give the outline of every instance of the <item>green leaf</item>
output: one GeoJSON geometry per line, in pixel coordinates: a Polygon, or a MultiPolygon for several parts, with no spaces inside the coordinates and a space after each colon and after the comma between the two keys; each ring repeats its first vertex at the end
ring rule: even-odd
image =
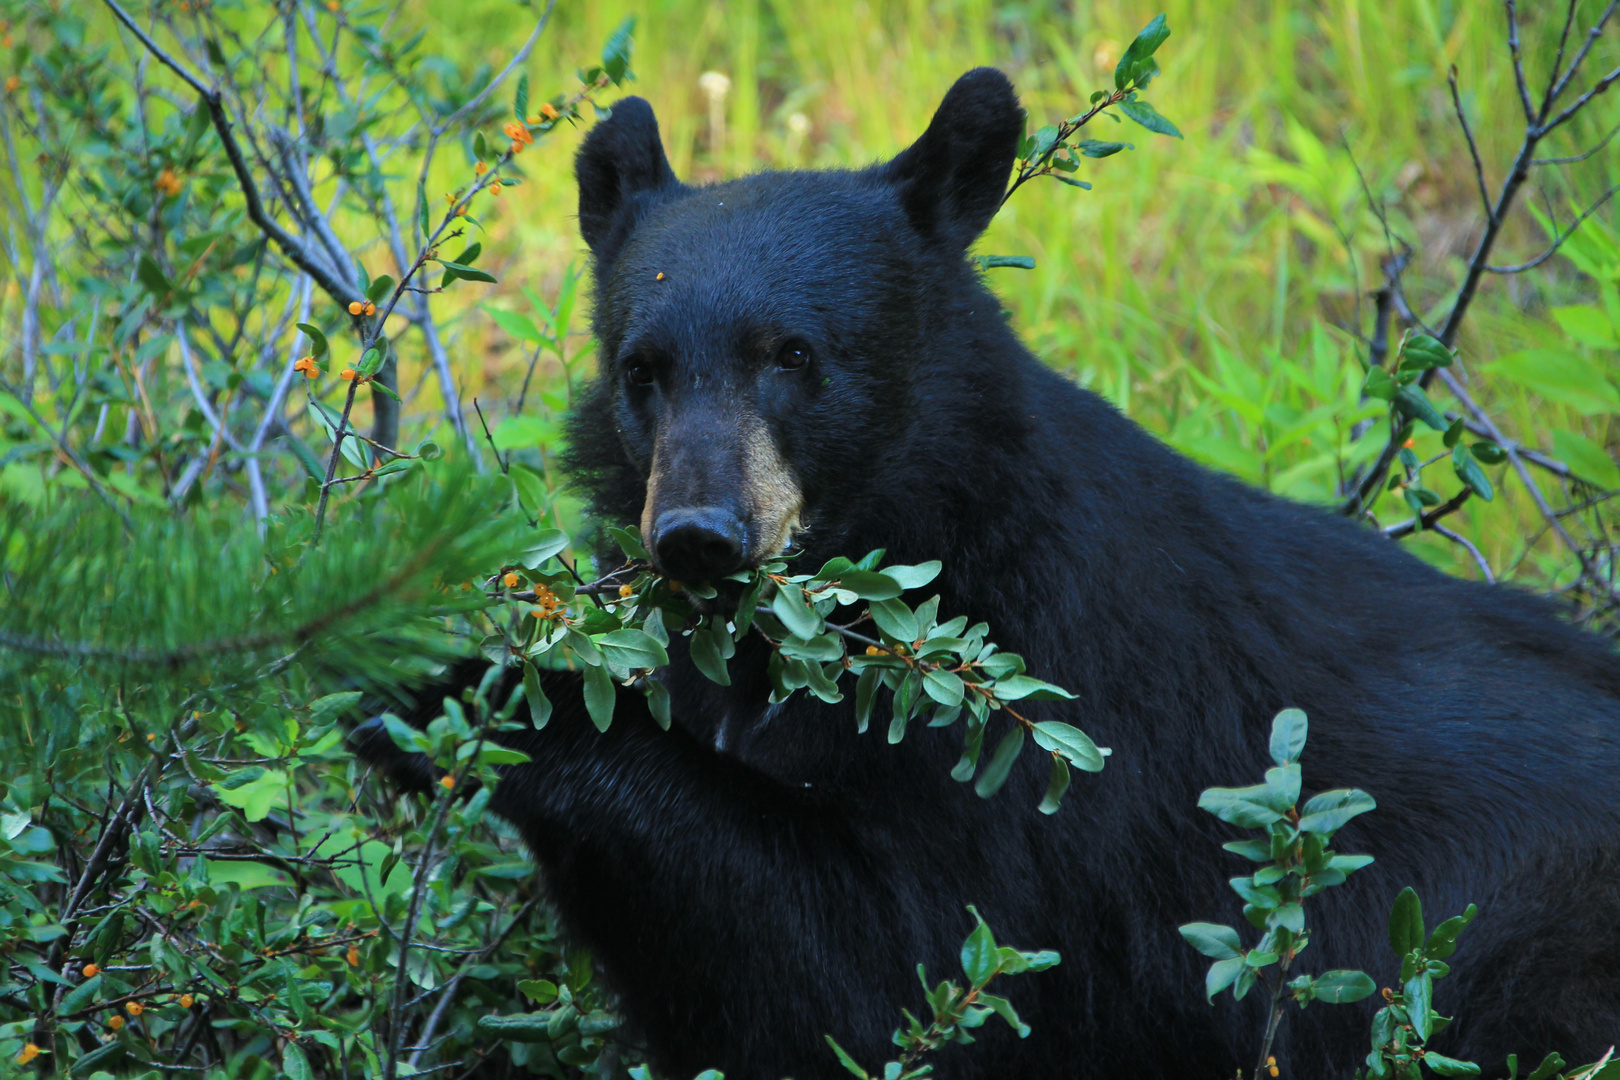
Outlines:
{"type": "Polygon", "coordinates": [[[856,716],[858,733],[865,733],[868,729],[876,695],[876,689],[880,685],[881,677],[880,668],[868,667],[858,676],[856,690],[856,716]]]}
{"type": "Polygon", "coordinates": [[[879,568],[878,572],[893,579],[904,589],[921,588],[934,580],[942,569],[942,563],[937,559],[914,565],[897,565],[879,568]]]}
{"type": "Polygon", "coordinates": [[[543,334],[528,317],[518,313],[503,311],[485,304],[482,308],[504,332],[515,339],[532,343],[546,343],[552,340],[543,334]]]}
{"type": "Polygon", "coordinates": [[[936,668],[926,672],[923,678],[923,687],[928,696],[945,707],[961,706],[964,698],[964,687],[962,679],[953,673],[936,668]]]}
{"type": "Polygon", "coordinates": [[[222,802],[240,809],[248,822],[256,822],[264,819],[272,809],[279,805],[284,805],[288,796],[288,778],[285,772],[278,770],[264,770],[246,781],[232,784],[233,776],[214,785],[215,793],[222,802]]]}
{"type": "Polygon", "coordinates": [[[497,279],[492,275],[484,271],[464,264],[439,259],[440,264],[446,272],[446,277],[452,279],[462,279],[490,283],[496,283],[497,279]]]}
{"type": "Polygon", "coordinates": [[[1162,12],[1148,23],[1127,48],[1116,65],[1115,78],[1116,89],[1124,89],[1130,82],[1133,69],[1139,62],[1150,58],[1169,36],[1170,32],[1166,24],[1165,16],[1162,12]]]}
{"type": "Polygon", "coordinates": [[[852,1059],[848,1053],[835,1041],[831,1035],[825,1035],[824,1038],[835,1054],[838,1060],[846,1070],[861,1080],[871,1080],[870,1075],[852,1059]]]}
{"type": "Polygon", "coordinates": [[[1315,1000],[1333,1004],[1352,1003],[1370,996],[1376,989],[1374,981],[1362,971],[1337,969],[1324,973],[1313,980],[1311,985],[1315,1000]]]}
{"type": "Polygon", "coordinates": [[[1241,956],[1220,960],[1210,966],[1206,975],[1205,985],[1207,999],[1213,1002],[1213,997],[1222,990],[1231,985],[1246,969],[1245,959],[1241,956]]]}
{"type": "Polygon", "coordinates": [[[819,636],[824,630],[824,620],[806,604],[801,586],[789,583],[779,586],[771,606],[772,610],[792,634],[806,640],[819,636]]]}
{"type": "Polygon", "coordinates": [[[875,572],[850,569],[839,572],[836,576],[839,590],[852,593],[858,598],[870,601],[891,599],[899,596],[902,590],[899,584],[890,576],[875,572]]]}
{"type": "Polygon", "coordinates": [[[1203,955],[1215,959],[1225,959],[1242,956],[1243,952],[1238,932],[1229,926],[1199,922],[1182,925],[1178,929],[1183,938],[1203,955]]]}
{"type": "Polygon", "coordinates": [[[364,376],[370,376],[375,374],[381,363],[381,351],[376,348],[369,348],[363,354],[356,369],[357,374],[364,376]]]}
{"type": "Polygon", "coordinates": [[[1415,385],[1404,385],[1399,387],[1393,399],[1394,406],[1401,415],[1410,419],[1419,420],[1434,430],[1444,432],[1448,426],[1448,422],[1429,400],[1423,390],[1415,385]]]}
{"type": "MultiPolygon", "coordinates": [[[[1568,464],[1577,476],[1602,488],[1609,489],[1620,487],[1620,470],[1605,447],[1573,431],[1555,431],[1552,436],[1553,454],[1568,464]]],[[[1485,464],[1497,464],[1506,458],[1505,454],[1492,443],[1475,443],[1474,455],[1485,464]],[[1480,449],[1486,446],[1490,447],[1491,457],[1480,449]]]]}
{"type": "Polygon", "coordinates": [[[1070,772],[1067,762],[1063,756],[1054,753],[1048,786],[1042,800],[1037,808],[1040,812],[1048,815],[1056,813],[1060,807],[1061,801],[1070,784],[1070,772]]]}
{"type": "Polygon", "coordinates": [[[395,283],[391,276],[385,274],[378,277],[372,281],[366,291],[366,299],[376,302],[383,300],[394,289],[395,283]]]}
{"type": "Polygon", "coordinates": [[[1042,721],[1034,725],[1034,740],[1043,749],[1056,752],[1083,770],[1090,772],[1099,772],[1104,768],[1105,757],[1089,736],[1077,728],[1065,723],[1054,721],[1042,721]]]}
{"type": "Polygon", "coordinates": [[[1183,137],[1173,123],[1161,115],[1147,102],[1141,99],[1121,101],[1118,107],[1125,116],[1153,132],[1177,138],[1183,137]]]}
{"type": "Polygon", "coordinates": [[[1068,177],[1055,174],[1050,174],[1052,178],[1064,184],[1084,190],[1092,190],[1092,185],[1087,182],[1078,180],[1068,177]]]}
{"type": "Polygon", "coordinates": [[[1274,718],[1270,740],[1270,754],[1275,764],[1280,766],[1298,762],[1305,746],[1308,732],[1308,721],[1305,713],[1296,707],[1280,711],[1274,718]]]}
{"type": "Polygon", "coordinates": [[[1419,333],[1407,338],[1401,350],[1398,371],[1418,371],[1451,366],[1454,356],[1454,351],[1449,349],[1433,337],[1419,333]]]}
{"type": "Polygon", "coordinates": [[[482,765],[497,765],[522,764],[531,760],[529,755],[521,751],[503,747],[485,745],[478,750],[478,763],[482,765]]]}
{"type": "Polygon", "coordinates": [[[1401,387],[1382,367],[1372,367],[1367,371],[1362,389],[1364,394],[1369,397],[1392,402],[1401,387]]]}
{"type": "Polygon", "coordinates": [[[976,926],[964,941],[960,951],[960,960],[965,976],[973,987],[982,986],[997,973],[999,960],[997,945],[990,929],[974,907],[969,906],[968,910],[975,918],[976,926]]]}
{"type": "MultiPolygon", "coordinates": [[[[1472,443],[1472,452],[1477,459],[1487,465],[1497,465],[1507,460],[1507,454],[1502,448],[1493,442],[1483,440],[1472,443]]],[[[1555,449],[1557,447],[1560,433],[1554,433],[1554,440],[1555,449]]],[[[1619,477],[1616,483],[1620,483],[1619,477]]]]}
{"type": "Polygon", "coordinates": [[[1073,144],[1074,149],[1088,158],[1105,158],[1127,149],[1134,150],[1134,144],[1122,142],[1107,142],[1088,139],[1073,144]]]}
{"type": "Polygon", "coordinates": [[[630,669],[655,668],[667,665],[669,661],[666,651],[659,642],[643,630],[631,628],[623,628],[594,639],[598,647],[609,661],[630,669]]]}
{"type": "Polygon", "coordinates": [[[1464,419],[1459,416],[1449,425],[1443,437],[1443,444],[1447,449],[1456,448],[1465,429],[1464,419]]]}
{"type": "MultiPolygon", "coordinates": [[[[693,632],[690,639],[689,652],[695,666],[710,680],[723,686],[731,685],[721,642],[717,638],[716,627],[704,626],[693,632]]],[[[718,635],[724,635],[728,644],[731,637],[719,626],[718,635]]]]}
{"type": "Polygon", "coordinates": [[[532,662],[525,660],[522,665],[522,674],[525,699],[528,704],[532,726],[536,729],[544,728],[552,713],[552,703],[544,693],[537,669],[532,662]]]}
{"type": "Polygon", "coordinates": [[[992,687],[995,696],[1001,701],[1032,700],[1072,700],[1077,696],[1052,684],[1024,675],[1018,674],[996,679],[992,687]]]}
{"type": "Polygon", "coordinates": [[[1208,788],[1200,795],[1198,806],[1223,820],[1246,828],[1262,828],[1282,819],[1283,815],[1269,806],[1265,801],[1269,791],[1264,784],[1242,788],[1208,788]]]}
{"type": "Polygon", "coordinates": [[[671,724],[671,699],[667,687],[656,679],[650,678],[645,681],[644,691],[647,697],[649,711],[662,730],[669,731],[671,724]]]}
{"type": "Polygon", "coordinates": [[[1418,1037],[1425,1040],[1429,1038],[1433,1019],[1432,1008],[1433,979],[1425,969],[1404,984],[1403,992],[1410,1023],[1418,1037]]]}
{"type": "Polygon", "coordinates": [[[1020,1038],[1027,1038],[1031,1031],[1030,1027],[1021,1020],[1011,1003],[1007,999],[981,991],[977,1000],[978,1004],[992,1010],[1017,1032],[1020,1038]]]}
{"type": "Polygon", "coordinates": [[[1024,727],[1015,723],[998,744],[990,761],[975,783],[975,791],[982,798],[990,798],[1003,786],[1019,754],[1024,738],[1024,727]]]}
{"type": "Polygon", "coordinates": [[[639,533],[639,529],[635,527],[624,527],[612,526],[607,530],[627,558],[633,560],[649,560],[649,555],[644,546],[639,533]]]}
{"type": "Polygon", "coordinates": [[[1298,826],[1301,831],[1322,834],[1331,834],[1339,829],[1352,818],[1376,808],[1376,803],[1372,796],[1359,789],[1339,789],[1318,794],[1305,803],[1298,826]]]}
{"type": "Polygon", "coordinates": [[[300,323],[296,326],[309,339],[311,347],[310,355],[319,360],[325,357],[329,350],[327,338],[319,328],[307,323],[300,323]]]}
{"type": "Polygon", "coordinates": [[[529,100],[529,79],[526,72],[521,74],[517,84],[514,99],[514,114],[517,121],[526,124],[527,120],[529,100]]]}
{"type": "Polygon", "coordinates": [[[611,676],[604,665],[592,665],[584,668],[584,696],[588,714],[599,731],[605,732],[611,724],[616,695],[611,676]]]}
{"type": "Polygon", "coordinates": [[[620,84],[629,74],[629,65],[633,44],[631,36],[635,25],[635,18],[631,16],[623,20],[605,44],[602,53],[602,70],[614,84],[620,84]]]}
{"type": "Polygon", "coordinates": [[[918,628],[915,616],[911,609],[898,599],[871,602],[869,609],[880,630],[891,638],[908,644],[918,638],[918,628]]]}
{"type": "Polygon", "coordinates": [[[1427,1050],[1422,1061],[1428,1068],[1442,1076],[1453,1077],[1472,1077],[1481,1075],[1481,1068],[1473,1063],[1447,1057],[1427,1050]]]}
{"type": "Polygon", "coordinates": [[[537,569],[548,559],[559,554],[566,549],[569,543],[569,537],[562,530],[552,529],[541,529],[530,535],[530,546],[520,555],[518,562],[528,569],[537,569]]]}
{"type": "Polygon", "coordinates": [[[425,183],[419,180],[417,197],[418,213],[418,223],[422,239],[426,240],[432,235],[432,229],[427,199],[425,193],[425,183]]]}
{"type": "Polygon", "coordinates": [[[1402,890],[1393,904],[1389,922],[1389,939],[1391,947],[1398,959],[1404,960],[1408,954],[1422,945],[1425,939],[1421,902],[1415,891],[1410,886],[1402,890]]]}
{"type": "Polygon", "coordinates": [[[1463,914],[1446,919],[1431,933],[1424,946],[1424,952],[1430,959],[1443,960],[1449,957],[1455,952],[1457,939],[1477,915],[1477,905],[1470,904],[1463,914]]]}
{"type": "Polygon", "coordinates": [[[1494,489],[1479,463],[1465,446],[1457,445],[1452,450],[1452,460],[1454,471],[1459,479],[1476,494],[1486,501],[1491,501],[1494,496],[1494,489]]]}
{"type": "Polygon", "coordinates": [[[1036,265],[1035,259],[1031,256],[984,255],[975,257],[981,268],[985,269],[1005,267],[1028,269],[1034,269],[1036,265]]]}

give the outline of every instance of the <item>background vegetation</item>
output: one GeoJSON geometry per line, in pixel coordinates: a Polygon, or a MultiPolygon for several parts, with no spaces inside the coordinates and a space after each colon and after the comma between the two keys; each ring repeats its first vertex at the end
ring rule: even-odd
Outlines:
{"type": "MultiPolygon", "coordinates": [[[[914,139],[957,74],[988,62],[1013,75],[1035,126],[1077,113],[1155,9],[1124,3],[560,3],[550,12],[501,0],[438,2],[173,0],[131,9],[128,27],[102,4],[0,0],[0,244],[9,265],[0,299],[0,572],[0,748],[15,765],[0,797],[0,1070],[189,1063],[233,1076],[407,1075],[416,1068],[619,1075],[635,1060],[592,981],[590,960],[559,941],[511,835],[446,794],[426,810],[367,785],[343,749],[340,719],[366,690],[455,650],[446,627],[487,646],[524,616],[475,585],[506,566],[530,585],[562,582],[553,560],[583,523],[553,463],[563,410],[591,365],[570,154],[598,105],[615,100],[633,14],[635,90],[653,100],[676,174],[700,182],[767,167],[850,167],[886,158],[914,139]],[[232,117],[269,212],[317,253],[306,266],[260,240],[227,156],[193,90],[134,36],[134,26],[204,83],[231,76],[218,107],[232,117]],[[480,1015],[545,1008],[544,1031],[479,1032],[480,1015]],[[428,231],[453,267],[414,277],[428,231]],[[349,406],[362,433],[332,453],[332,431],[349,406]],[[537,143],[509,156],[514,103],[537,143]],[[397,391],[358,393],[345,367],[397,391]]],[[[1175,141],[1098,118],[1086,133],[1135,143],[1136,151],[1081,163],[1090,192],[1037,180],[1006,205],[977,250],[1036,263],[987,271],[1015,323],[1041,355],[1192,456],[1288,496],[1336,505],[1389,440],[1386,406],[1361,399],[1379,288],[1395,280],[1393,330],[1443,322],[1485,224],[1476,169],[1455,112],[1466,114],[1494,197],[1525,129],[1501,5],[1433,0],[1256,4],[1192,0],[1162,4],[1174,33],[1149,96],[1186,137],[1175,141]]],[[[1485,465],[1496,498],[1447,503],[1454,537],[1414,528],[1405,491],[1378,495],[1372,521],[1445,569],[1567,594],[1574,616],[1608,629],[1614,606],[1607,498],[1618,488],[1620,245],[1606,204],[1557,253],[1523,274],[1487,277],[1459,337],[1454,391],[1433,396],[1527,462],[1485,465]]],[[[1619,103],[1600,96],[1537,152],[1583,159],[1534,168],[1492,261],[1526,262],[1616,184],[1619,103]]],[[[432,737],[464,777],[499,762],[479,742],[507,703],[485,693],[450,709],[432,737]]],[[[1521,11],[1524,62],[1539,96],[1565,22],[1562,4],[1521,11]]],[[[1612,5],[1576,0],[1571,55],[1612,5]]],[[[1420,427],[1405,465],[1444,457],[1441,432],[1420,427]]],[[[1585,77],[1594,82],[1620,59],[1598,38],[1585,77]]]]}

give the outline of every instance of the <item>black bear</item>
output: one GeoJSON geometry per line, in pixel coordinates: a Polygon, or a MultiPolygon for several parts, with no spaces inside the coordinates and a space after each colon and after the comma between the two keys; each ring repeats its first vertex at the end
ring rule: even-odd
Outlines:
{"type": "MultiPolygon", "coordinates": [[[[1008,79],[979,68],[953,86],[921,139],[890,162],[855,171],[769,173],[693,188],[671,174],[649,104],[629,97],[590,133],[577,157],[580,229],[594,256],[600,374],[571,422],[573,469],[604,522],[639,523],[657,567],[691,581],[758,564],[791,544],[808,566],[885,547],[894,563],[943,560],[940,612],[989,622],[994,638],[1078,699],[1031,706],[1080,726],[1114,751],[1104,772],[1079,778],[1058,815],[1036,813],[1046,768],[1027,754],[1000,795],[986,801],[949,777],[960,736],[922,728],[897,745],[857,732],[851,707],[798,697],[769,706],[765,643],[740,642],[729,688],[705,680],[675,642],[667,678],[675,727],[663,733],[630,690],[609,733],[597,735],[565,673],[547,675],[559,711],[545,730],[518,737],[533,762],[508,770],[492,803],[526,835],[565,923],[592,949],[656,1066],[677,1078],[717,1066],[732,1080],[844,1076],[823,1040],[829,1033],[863,1063],[886,1061],[901,1010],[922,1004],[914,966],[951,974],[973,903],[1005,943],[1060,951],[1062,965],[1004,987],[1034,1032],[1024,1041],[998,1025],[936,1059],[941,1077],[1228,1077],[1252,1063],[1264,1021],[1262,995],[1205,1003],[1202,958],[1177,935],[1184,921],[1232,921],[1238,904],[1225,882],[1246,865],[1218,845],[1240,834],[1195,807],[1203,787],[1244,782],[1265,763],[1270,717],[1290,705],[1309,713],[1306,791],[1360,786],[1380,804],[1340,833],[1339,849],[1375,853],[1378,862],[1316,903],[1303,971],[1362,966],[1388,984],[1385,918],[1397,890],[1413,885],[1432,914],[1480,908],[1440,1001],[1467,1007],[1435,1047],[1499,1071],[1506,1053],[1592,1060],[1620,1036],[1620,663],[1605,642],[1560,622],[1542,599],[1444,576],[1368,529],[1243,486],[1181,458],[1102,401],[1046,368],[1020,342],[965,252],[1000,206],[1025,119],[1008,79]]],[[[1275,1045],[1290,1077],[1346,1076],[1366,1054],[1372,1001],[1289,1012],[1275,1045]]],[[[367,749],[409,783],[426,777],[372,730],[367,749]]]]}

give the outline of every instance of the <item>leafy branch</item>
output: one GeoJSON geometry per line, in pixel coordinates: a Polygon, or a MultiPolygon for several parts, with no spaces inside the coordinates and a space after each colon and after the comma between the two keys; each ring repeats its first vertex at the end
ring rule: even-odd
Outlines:
{"type": "MultiPolygon", "coordinates": [[[[1032,1030],[1021,1020],[1009,999],[988,993],[985,988],[998,976],[1044,971],[1060,963],[1060,956],[1054,951],[1024,952],[997,944],[992,932],[972,905],[967,908],[977,924],[963,943],[959,956],[968,984],[965,988],[947,980],[930,989],[923,964],[916,969],[933,1017],[926,1026],[908,1010],[903,1010],[907,1025],[894,1033],[893,1042],[903,1050],[899,1058],[888,1063],[880,1073],[882,1080],[921,1080],[934,1075],[931,1064],[922,1061],[923,1056],[948,1044],[973,1042],[971,1031],[983,1025],[991,1015],[998,1015],[1024,1039],[1032,1030]]],[[[830,1034],[825,1039],[844,1068],[861,1080],[874,1080],[874,1075],[857,1063],[830,1034]]]]}

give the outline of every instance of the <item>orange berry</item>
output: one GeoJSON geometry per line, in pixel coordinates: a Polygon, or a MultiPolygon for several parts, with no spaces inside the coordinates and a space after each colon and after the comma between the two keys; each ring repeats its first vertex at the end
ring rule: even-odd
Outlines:
{"type": "Polygon", "coordinates": [[[514,572],[507,572],[503,578],[504,585],[508,588],[514,588],[518,585],[520,580],[518,575],[514,572]]]}
{"type": "Polygon", "coordinates": [[[123,1017],[115,1014],[108,1021],[108,1026],[114,1031],[118,1031],[123,1027],[125,1022],[123,1017]]]}
{"type": "Polygon", "coordinates": [[[439,782],[440,786],[447,790],[453,789],[455,785],[455,780],[451,775],[442,776],[439,782]]]}
{"type": "Polygon", "coordinates": [[[312,380],[318,377],[319,373],[319,369],[312,363],[305,367],[304,372],[307,378],[312,380]]]}
{"type": "Polygon", "coordinates": [[[481,160],[476,162],[475,167],[475,173],[482,176],[487,170],[487,164],[481,160]]]}
{"type": "Polygon", "coordinates": [[[621,598],[628,598],[634,594],[634,588],[627,583],[620,586],[618,593],[621,598]]]}
{"type": "Polygon", "coordinates": [[[156,738],[155,733],[147,733],[146,737],[146,741],[150,742],[154,742],[156,738]]]}
{"type": "Polygon", "coordinates": [[[144,1011],[144,1007],[139,1001],[131,1001],[126,1003],[125,1008],[130,1016],[139,1017],[144,1011]]]}
{"type": "Polygon", "coordinates": [[[190,993],[181,995],[179,999],[179,1003],[182,1008],[188,1009],[192,1007],[195,999],[190,993]]]}
{"type": "Polygon", "coordinates": [[[662,272],[658,272],[655,277],[655,281],[661,281],[665,279],[665,274],[662,272]]]}
{"type": "Polygon", "coordinates": [[[11,76],[6,80],[5,87],[8,92],[14,92],[20,85],[20,79],[16,76],[11,76]]]}
{"type": "Polygon", "coordinates": [[[356,946],[352,943],[348,948],[345,959],[350,966],[357,966],[359,961],[359,954],[356,946]]]}
{"type": "Polygon", "coordinates": [[[352,381],[356,376],[355,371],[351,368],[345,368],[340,373],[340,378],[346,381],[352,381]]]}
{"type": "Polygon", "coordinates": [[[523,148],[519,142],[513,141],[510,145],[510,153],[514,155],[520,153],[523,148]]]}
{"type": "Polygon", "coordinates": [[[359,300],[349,302],[348,311],[351,316],[358,316],[362,314],[364,309],[364,303],[359,300]]]}
{"type": "Polygon", "coordinates": [[[487,188],[492,195],[498,195],[501,191],[503,184],[499,181],[495,181],[487,188]]]}
{"type": "Polygon", "coordinates": [[[879,655],[882,651],[878,646],[870,645],[865,648],[865,654],[870,656],[873,655],[879,655]]]}
{"type": "Polygon", "coordinates": [[[1412,449],[1415,445],[1415,438],[1409,437],[1402,444],[1403,448],[1408,449],[1412,449]]]}
{"type": "Polygon", "coordinates": [[[40,1054],[41,1050],[36,1044],[30,1042],[26,1044],[16,1057],[16,1063],[19,1065],[27,1065],[36,1057],[40,1054]]]}
{"type": "Polygon", "coordinates": [[[376,308],[374,302],[369,301],[365,304],[364,313],[367,316],[373,316],[376,312],[376,308]]]}
{"type": "Polygon", "coordinates": [[[326,6],[329,11],[335,12],[339,10],[340,5],[339,0],[327,0],[326,6]]]}
{"type": "Polygon", "coordinates": [[[559,114],[558,110],[554,106],[549,103],[542,103],[540,106],[540,113],[548,120],[555,120],[559,114]]]}
{"type": "Polygon", "coordinates": [[[82,971],[83,977],[88,979],[95,976],[100,970],[99,966],[93,962],[85,965],[82,971]]]}

